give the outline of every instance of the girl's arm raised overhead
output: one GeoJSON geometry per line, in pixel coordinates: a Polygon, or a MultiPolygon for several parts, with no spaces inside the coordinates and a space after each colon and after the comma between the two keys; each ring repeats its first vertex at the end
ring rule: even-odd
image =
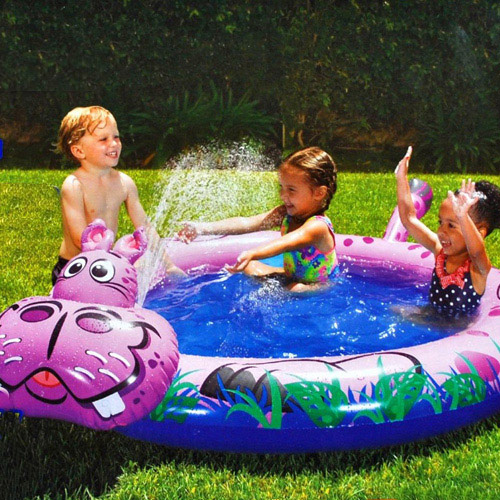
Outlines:
{"type": "Polygon", "coordinates": [[[480,224],[477,226],[471,218],[469,213],[471,208],[478,202],[478,197],[475,188],[475,184],[469,179],[467,185],[463,179],[460,191],[456,196],[449,190],[447,198],[451,201],[454,212],[457,217],[465,242],[469,256],[473,265],[482,276],[486,277],[491,269],[491,263],[487,254],[484,242],[484,238],[486,235],[486,227],[480,224]]]}
{"type": "Polygon", "coordinates": [[[284,205],[280,205],[267,212],[252,216],[246,217],[234,217],[212,222],[185,222],[183,227],[176,236],[183,242],[188,243],[195,239],[198,235],[209,234],[243,234],[262,230],[271,229],[281,224],[286,212],[284,205]]]}
{"type": "Polygon", "coordinates": [[[402,223],[412,237],[420,244],[437,255],[441,249],[437,235],[433,232],[422,222],[417,217],[407,177],[409,164],[412,152],[412,147],[410,146],[402,160],[399,163],[395,171],[397,183],[397,202],[399,214],[402,223]]]}

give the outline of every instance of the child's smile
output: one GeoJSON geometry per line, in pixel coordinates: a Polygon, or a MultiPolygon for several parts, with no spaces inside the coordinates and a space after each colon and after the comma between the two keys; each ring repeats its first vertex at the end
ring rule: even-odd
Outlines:
{"type": "Polygon", "coordinates": [[[109,119],[104,123],[99,124],[92,133],[86,132],[77,144],[83,156],[81,160],[97,167],[115,167],[118,163],[122,147],[116,122],[109,119]]]}
{"type": "Polygon", "coordinates": [[[288,215],[302,218],[306,218],[316,213],[321,209],[324,196],[318,194],[318,189],[311,185],[307,175],[304,171],[290,166],[279,171],[280,195],[288,215]]]}
{"type": "Polygon", "coordinates": [[[455,214],[450,200],[445,199],[440,207],[439,216],[439,227],[437,233],[438,238],[445,254],[453,256],[467,253],[467,249],[464,238],[459,223],[455,214]]]}

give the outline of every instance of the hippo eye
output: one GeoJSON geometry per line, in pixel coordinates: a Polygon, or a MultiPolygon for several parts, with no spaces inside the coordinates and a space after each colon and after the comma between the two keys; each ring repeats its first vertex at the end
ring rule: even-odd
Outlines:
{"type": "Polygon", "coordinates": [[[54,310],[51,307],[39,305],[41,306],[36,306],[28,308],[22,312],[20,316],[23,321],[31,323],[43,321],[49,318],[54,314],[54,310]]]}
{"type": "Polygon", "coordinates": [[[70,278],[78,274],[85,268],[87,261],[84,257],[79,257],[72,261],[66,268],[64,272],[64,277],[69,278],[70,278]]]}
{"type": "Polygon", "coordinates": [[[113,265],[110,261],[106,260],[98,260],[92,264],[90,270],[90,274],[93,279],[99,282],[108,282],[112,280],[115,273],[115,269],[113,265]]]}

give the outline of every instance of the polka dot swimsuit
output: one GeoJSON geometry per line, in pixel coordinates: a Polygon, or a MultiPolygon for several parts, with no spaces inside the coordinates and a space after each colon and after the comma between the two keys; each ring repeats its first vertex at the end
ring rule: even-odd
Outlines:
{"type": "Polygon", "coordinates": [[[470,270],[467,270],[463,275],[463,287],[459,284],[451,283],[444,287],[434,267],[429,293],[429,300],[439,313],[452,317],[461,316],[473,313],[479,305],[482,296],[475,291],[472,282],[470,270]]]}

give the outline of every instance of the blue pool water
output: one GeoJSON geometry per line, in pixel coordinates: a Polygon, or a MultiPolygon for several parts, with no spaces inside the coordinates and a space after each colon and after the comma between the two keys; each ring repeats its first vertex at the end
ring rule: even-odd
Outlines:
{"type": "Polygon", "coordinates": [[[428,285],[426,281],[416,280],[406,271],[386,271],[375,277],[367,275],[364,270],[353,265],[340,264],[341,272],[332,286],[323,291],[305,294],[288,293],[276,279],[260,281],[242,275],[230,275],[225,271],[192,277],[175,285],[152,291],[146,299],[145,307],[155,310],[170,322],[178,335],[180,351],[185,354],[237,357],[300,357],[346,355],[400,348],[436,340],[459,331],[463,325],[440,322],[423,313],[427,304],[428,285]]]}

